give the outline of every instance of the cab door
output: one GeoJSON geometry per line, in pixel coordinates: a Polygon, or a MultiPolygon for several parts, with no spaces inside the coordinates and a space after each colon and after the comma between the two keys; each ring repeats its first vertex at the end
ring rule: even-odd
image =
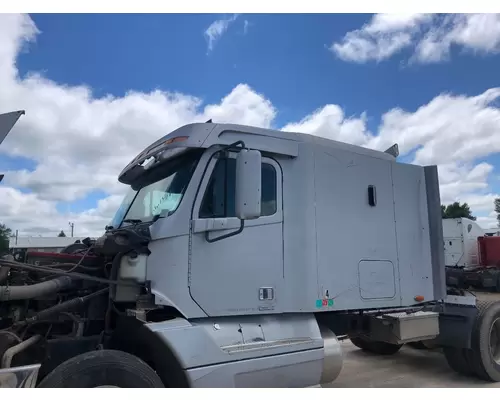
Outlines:
{"type": "Polygon", "coordinates": [[[264,314],[281,312],[279,301],[283,283],[283,222],[282,199],[282,177],[280,165],[272,159],[263,157],[260,171],[262,178],[261,216],[257,219],[245,221],[243,228],[240,232],[241,221],[235,217],[235,153],[230,153],[223,158],[211,159],[201,185],[193,210],[191,223],[189,285],[191,297],[209,316],[252,314],[264,314]],[[220,239],[229,234],[233,236],[220,239]]]}

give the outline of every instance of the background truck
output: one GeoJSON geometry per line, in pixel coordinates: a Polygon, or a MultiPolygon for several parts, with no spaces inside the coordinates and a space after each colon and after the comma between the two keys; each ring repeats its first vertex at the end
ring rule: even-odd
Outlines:
{"type": "Polygon", "coordinates": [[[465,289],[472,288],[476,289],[481,288],[493,291],[500,292],[500,236],[486,232],[475,221],[465,218],[443,219],[443,231],[444,241],[447,284],[451,286],[465,289]]]}
{"type": "Polygon", "coordinates": [[[182,126],[146,148],[126,166],[117,179],[131,188],[102,236],[57,254],[27,254],[26,263],[4,258],[0,263],[0,375],[4,386],[70,387],[305,387],[334,381],[342,369],[341,339],[348,338],[358,347],[377,354],[395,354],[403,344],[429,340],[441,345],[450,366],[460,373],[474,375],[489,381],[500,381],[500,369],[495,321],[500,317],[500,303],[478,303],[474,297],[446,291],[438,168],[396,163],[397,146],[381,152],[308,135],[245,126],[207,122],[182,126]]]}

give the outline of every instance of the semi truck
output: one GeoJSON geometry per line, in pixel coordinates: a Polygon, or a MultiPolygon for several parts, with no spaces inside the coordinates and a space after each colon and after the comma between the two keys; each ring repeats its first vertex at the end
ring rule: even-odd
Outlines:
{"type": "Polygon", "coordinates": [[[443,230],[445,254],[446,278],[449,286],[465,289],[484,289],[495,292],[500,292],[500,235],[485,231],[473,220],[466,218],[443,219],[443,230]]]}
{"type": "Polygon", "coordinates": [[[397,145],[383,152],[305,134],[209,121],[182,126],[151,144],[130,161],[117,178],[130,189],[102,236],[54,255],[28,254],[26,263],[7,258],[0,260],[0,381],[7,387],[304,387],[333,383],[341,371],[343,360],[341,341],[347,339],[365,352],[395,356],[403,344],[431,340],[440,345],[451,369],[492,382],[500,382],[500,366],[496,322],[500,317],[500,302],[484,303],[466,293],[446,286],[439,185],[437,166],[419,166],[397,162],[397,145]]]}

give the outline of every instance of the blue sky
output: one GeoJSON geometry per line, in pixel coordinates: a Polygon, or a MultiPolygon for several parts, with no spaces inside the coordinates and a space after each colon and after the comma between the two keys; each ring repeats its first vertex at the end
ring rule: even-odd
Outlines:
{"type": "Polygon", "coordinates": [[[370,21],[372,14],[285,15],[246,14],[239,17],[216,44],[214,50],[207,56],[207,41],[203,34],[214,19],[228,17],[223,15],[145,15],[39,14],[31,16],[42,33],[30,50],[19,58],[19,68],[22,75],[30,71],[42,71],[49,79],[69,84],[86,84],[92,87],[97,97],[109,93],[120,96],[129,90],[149,91],[157,88],[191,94],[202,98],[209,103],[217,102],[239,83],[246,82],[258,92],[263,92],[279,111],[275,123],[279,126],[308,114],[325,104],[332,103],[342,106],[347,114],[370,113],[368,123],[372,131],[376,129],[381,114],[394,107],[401,107],[412,112],[442,92],[476,95],[499,83],[500,57],[464,54],[458,49],[453,49],[453,63],[419,66],[407,65],[408,51],[382,62],[358,65],[339,60],[327,48],[344,35],[370,21]],[[244,33],[245,20],[249,22],[248,31],[244,33]]]}
{"type": "MultiPolygon", "coordinates": [[[[292,122],[307,131],[306,125],[300,125],[301,120],[328,105],[336,105],[343,111],[345,119],[363,120],[364,129],[375,135],[394,126],[383,121],[382,116],[392,110],[400,108],[408,115],[396,121],[406,132],[401,140],[405,143],[411,140],[412,131],[409,126],[413,119],[418,119],[416,126],[428,126],[432,119],[422,123],[417,111],[445,93],[469,99],[499,86],[500,56],[497,47],[484,44],[499,39],[500,35],[466,37],[462,32],[475,27],[473,19],[447,21],[445,16],[406,19],[402,22],[377,18],[370,14],[292,15],[210,15],[204,14],[182,15],[106,15],[37,14],[29,16],[39,32],[33,35],[37,40],[25,44],[16,54],[19,80],[27,80],[32,72],[40,73],[47,82],[64,90],[84,85],[92,90],[93,99],[109,95],[122,99],[131,91],[148,93],[157,89],[170,93],[175,92],[198,98],[204,104],[218,104],[241,83],[246,84],[257,94],[270,103],[277,113],[267,125],[279,129],[292,122]],[[436,42],[425,55],[426,62],[414,62],[412,58],[428,36],[416,38],[424,25],[439,36],[437,42],[449,43],[447,48],[440,48],[439,60],[429,61],[436,52],[436,42]],[[370,37],[378,46],[376,54],[368,47],[365,59],[359,60],[363,49],[355,48],[354,56],[345,54],[353,48],[345,45],[343,52],[333,51],[332,43],[345,44],[353,32],[356,40],[374,32],[378,35],[370,37]],[[209,51],[206,31],[214,21],[228,19],[227,28],[209,51]],[[381,50],[384,32],[390,34],[394,43],[399,43],[397,51],[385,52],[381,50]],[[399,45],[407,33],[412,37],[413,45],[399,45]]],[[[475,177],[474,167],[484,162],[490,167],[464,196],[492,195],[500,192],[497,172],[500,160],[496,152],[480,151],[473,157],[461,156],[460,161],[448,160],[448,164],[453,163],[453,174],[461,171],[475,177]]],[[[26,170],[29,174],[24,177],[29,184],[9,184],[23,194],[36,193],[38,187],[29,175],[42,165],[54,162],[48,155],[20,157],[20,152],[8,151],[0,154],[0,171],[26,170]]],[[[72,199],[40,195],[42,200],[53,201],[58,213],[81,213],[98,206],[98,200],[108,197],[105,184],[82,191],[82,195],[72,199]]],[[[437,147],[428,138],[411,146],[401,160],[410,162],[418,157],[416,151],[423,148],[446,152],[446,146],[437,147]]],[[[497,112],[500,103],[496,95],[487,107],[497,112]]],[[[484,134],[483,124],[472,132],[474,138],[484,134]]],[[[489,127],[498,122],[496,113],[485,124],[489,127]]],[[[484,207],[476,213],[485,217],[492,211],[484,207]]],[[[449,199],[455,198],[463,192],[450,190],[449,199]]],[[[58,132],[66,140],[71,140],[71,133],[58,132]]],[[[487,22],[495,29],[500,20],[487,22]]],[[[435,162],[435,156],[421,159],[435,162]]]]}

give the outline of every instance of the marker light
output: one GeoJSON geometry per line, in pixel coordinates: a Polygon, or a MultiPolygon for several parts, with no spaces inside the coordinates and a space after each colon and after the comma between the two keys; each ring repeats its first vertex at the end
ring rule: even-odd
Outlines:
{"type": "Polygon", "coordinates": [[[188,139],[188,137],[186,136],[179,136],[177,137],[176,137],[169,139],[164,142],[164,145],[167,145],[172,143],[184,141],[188,139]]]}

